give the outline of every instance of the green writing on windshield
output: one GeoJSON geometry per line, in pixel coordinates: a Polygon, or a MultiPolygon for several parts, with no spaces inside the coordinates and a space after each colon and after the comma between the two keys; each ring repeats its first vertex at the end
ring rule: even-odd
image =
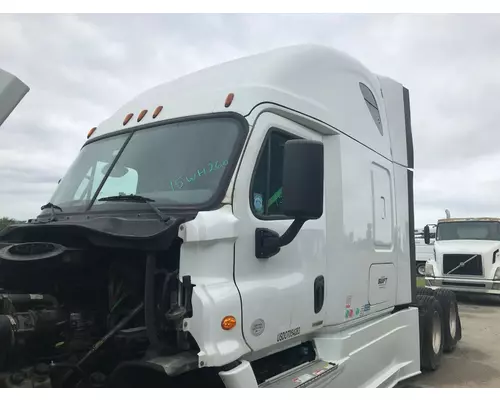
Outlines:
{"type": "Polygon", "coordinates": [[[192,174],[188,176],[181,176],[175,179],[170,181],[170,186],[173,191],[177,190],[181,190],[185,185],[196,181],[197,180],[202,179],[202,177],[222,169],[228,165],[228,159],[221,162],[217,161],[213,162],[209,162],[205,167],[198,169],[192,174]]]}

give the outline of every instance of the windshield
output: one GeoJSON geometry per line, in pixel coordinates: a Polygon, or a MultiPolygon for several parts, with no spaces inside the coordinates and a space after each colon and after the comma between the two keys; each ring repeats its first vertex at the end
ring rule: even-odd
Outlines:
{"type": "Polygon", "coordinates": [[[451,222],[441,223],[438,225],[437,236],[437,240],[491,240],[500,241],[500,223],[492,221],[469,221],[465,222],[451,222]]]}
{"type": "Polygon", "coordinates": [[[244,133],[242,124],[236,119],[226,117],[189,121],[143,129],[130,134],[123,134],[94,141],[84,147],[60,183],[50,202],[59,206],[65,211],[84,210],[91,206],[95,208],[106,204],[97,200],[104,197],[135,194],[154,199],[156,206],[199,206],[209,203],[217,192],[222,182],[237,159],[238,145],[244,133]]]}

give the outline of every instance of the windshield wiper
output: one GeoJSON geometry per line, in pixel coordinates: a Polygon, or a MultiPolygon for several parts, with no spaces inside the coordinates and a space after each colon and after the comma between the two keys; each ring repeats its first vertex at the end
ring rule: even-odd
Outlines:
{"type": "Polygon", "coordinates": [[[42,211],[46,209],[50,208],[51,212],[51,218],[49,222],[54,221],[58,220],[57,219],[56,215],[55,210],[60,210],[58,211],[63,212],[62,208],[54,204],[50,202],[40,207],[42,211]]]}
{"type": "Polygon", "coordinates": [[[159,209],[151,203],[156,200],[145,197],[138,195],[131,194],[129,195],[124,195],[110,196],[97,199],[100,201],[133,202],[140,203],[144,203],[148,204],[151,208],[160,218],[162,222],[166,222],[170,220],[170,216],[165,216],[159,209]]]}

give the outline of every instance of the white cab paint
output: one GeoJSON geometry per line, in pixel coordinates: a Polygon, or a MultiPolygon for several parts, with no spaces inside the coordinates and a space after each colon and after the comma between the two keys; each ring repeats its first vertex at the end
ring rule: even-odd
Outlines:
{"type": "Polygon", "coordinates": [[[293,221],[281,220],[266,221],[255,218],[250,207],[250,194],[249,190],[258,155],[261,149],[264,138],[271,128],[277,128],[305,139],[323,140],[320,135],[288,120],[269,113],[263,113],[258,118],[253,128],[235,185],[233,202],[234,214],[240,223],[240,234],[235,246],[235,280],[241,295],[243,314],[243,333],[248,344],[255,351],[277,344],[277,335],[290,329],[300,328],[302,335],[322,327],[314,324],[323,321],[326,306],[319,315],[313,312],[313,282],[317,276],[326,274],[326,240],[325,217],[306,223],[294,241],[284,248],[275,256],[268,259],[260,260],[255,257],[255,228],[266,227],[282,235],[293,221]],[[266,326],[262,335],[256,336],[251,335],[251,324],[261,318],[266,326]]]}
{"type": "MultiPolygon", "coordinates": [[[[150,110],[140,123],[134,117],[126,128],[143,127],[149,123],[230,111],[248,119],[249,129],[246,143],[235,169],[221,208],[199,213],[195,219],[182,225],[178,234],[182,241],[179,276],[190,275],[194,284],[193,317],[185,321],[185,328],[199,345],[199,366],[223,366],[233,361],[255,359],[304,341],[313,341],[319,358],[337,364],[340,368],[325,381],[319,380],[317,386],[340,387],[367,386],[393,386],[401,380],[419,373],[419,346],[418,311],[410,306],[413,288],[410,253],[413,218],[412,183],[413,153],[408,106],[402,85],[390,79],[373,74],[359,62],[340,52],[320,46],[301,45],[279,49],[214,66],[156,87],[136,97],[99,126],[91,139],[124,129],[123,120],[126,114],[150,110]],[[270,129],[279,129],[299,137],[323,142],[325,155],[324,184],[324,212],[321,218],[306,222],[295,239],[269,260],[255,257],[255,228],[267,228],[283,234],[293,221],[285,219],[259,219],[252,213],[250,187],[254,170],[265,138],[270,129]],[[369,88],[378,106],[382,134],[374,121],[360,89],[360,83],[369,88]],[[321,274],[325,280],[325,296],[323,308],[315,314],[313,282],[321,274]],[[236,317],[237,326],[228,332],[221,329],[221,319],[228,315],[236,317]],[[300,333],[288,340],[279,341],[280,333],[300,328],[300,333]],[[156,120],[152,120],[152,111],[160,104],[164,108],[156,120]],[[224,105],[227,93],[235,93],[230,108],[224,105]],[[397,305],[403,309],[392,313],[397,305]],[[258,326],[258,334],[251,328],[258,326]]],[[[256,386],[249,375],[249,364],[244,364],[220,376],[231,387],[256,386]]]]}
{"type": "Polygon", "coordinates": [[[233,259],[234,247],[238,234],[238,221],[232,213],[230,206],[225,206],[217,211],[199,213],[196,219],[180,226],[179,235],[184,242],[181,249],[180,266],[179,276],[191,275],[192,281],[195,285],[192,302],[194,318],[186,319],[187,325],[184,329],[192,334],[200,347],[199,362],[206,366],[223,365],[237,359],[250,350],[243,339],[241,328],[228,331],[222,331],[220,323],[225,316],[234,316],[239,324],[242,319],[240,298],[233,279],[233,259]]]}
{"type": "Polygon", "coordinates": [[[402,380],[419,374],[420,364],[418,356],[419,350],[418,311],[413,307],[395,314],[389,314],[338,332],[326,332],[316,337],[315,342],[319,357],[326,361],[336,361],[339,365],[341,372],[328,386],[349,388],[354,387],[392,387],[402,380]]]}
{"type": "Polygon", "coordinates": [[[396,287],[397,289],[396,270],[394,264],[374,264],[370,266],[369,281],[369,293],[368,302],[372,305],[383,305],[386,307],[391,307],[395,305],[396,301],[396,287]]]}

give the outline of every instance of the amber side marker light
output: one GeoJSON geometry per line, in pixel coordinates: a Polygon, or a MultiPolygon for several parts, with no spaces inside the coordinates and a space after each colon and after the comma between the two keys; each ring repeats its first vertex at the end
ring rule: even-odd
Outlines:
{"type": "Polygon", "coordinates": [[[96,130],[96,127],[94,127],[90,129],[87,135],[87,139],[89,139],[96,130]]]}
{"type": "Polygon", "coordinates": [[[142,110],[137,119],[137,122],[140,122],[144,117],[147,113],[147,110],[142,110]]]}
{"type": "Polygon", "coordinates": [[[152,117],[153,115],[153,119],[154,119],[159,115],[163,108],[163,106],[158,106],[154,111],[152,117]]]}
{"type": "Polygon", "coordinates": [[[124,127],[130,120],[133,116],[133,113],[129,113],[124,119],[123,123],[124,127]]]}
{"type": "Polygon", "coordinates": [[[226,98],[225,102],[225,106],[226,108],[230,107],[234,99],[234,93],[229,93],[226,98]]]}
{"type": "Polygon", "coordinates": [[[229,330],[233,329],[236,325],[236,318],[233,316],[227,316],[223,318],[221,322],[221,326],[223,330],[229,330]]]}

